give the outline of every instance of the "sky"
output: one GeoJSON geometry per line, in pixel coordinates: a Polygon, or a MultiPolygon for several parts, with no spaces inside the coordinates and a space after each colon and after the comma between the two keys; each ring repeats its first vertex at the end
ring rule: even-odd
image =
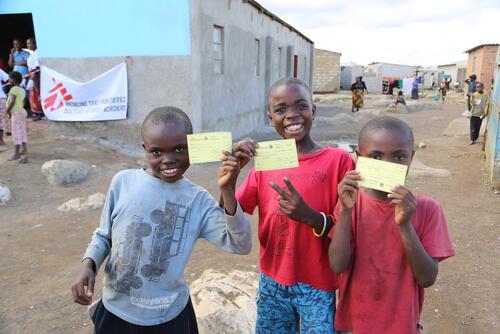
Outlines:
{"type": "Polygon", "coordinates": [[[293,26],[315,42],[315,47],[342,53],[341,62],[351,61],[363,65],[373,62],[384,62],[424,66],[448,64],[468,59],[464,51],[480,44],[491,43],[500,43],[500,0],[401,0],[397,1],[379,0],[258,0],[260,4],[293,26]]]}

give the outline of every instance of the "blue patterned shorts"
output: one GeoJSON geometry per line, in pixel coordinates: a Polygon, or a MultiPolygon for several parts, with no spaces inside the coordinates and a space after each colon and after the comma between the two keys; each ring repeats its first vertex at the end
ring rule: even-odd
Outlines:
{"type": "Polygon", "coordinates": [[[296,333],[307,334],[335,334],[333,321],[335,312],[335,293],[320,290],[303,283],[298,283],[292,286],[286,286],[276,282],[266,275],[260,274],[259,289],[257,299],[257,311],[256,334],[292,334],[296,333]]]}

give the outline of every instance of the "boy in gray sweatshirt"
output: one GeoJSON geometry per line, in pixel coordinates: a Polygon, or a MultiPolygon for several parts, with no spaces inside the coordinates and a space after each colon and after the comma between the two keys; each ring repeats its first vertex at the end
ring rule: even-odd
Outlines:
{"type": "Polygon", "coordinates": [[[163,107],[154,110],[148,114],[142,126],[143,145],[149,165],[149,169],[123,170],[116,174],[111,183],[99,225],[94,234],[81,263],[78,277],[72,287],[73,298],[76,303],[87,305],[91,303],[94,291],[95,276],[106,258],[102,299],[97,305],[93,318],[96,333],[198,333],[196,319],[189,295],[188,286],[183,274],[197,239],[202,237],[225,251],[240,254],[248,254],[251,249],[251,227],[236,200],[232,183],[239,173],[239,162],[228,151],[223,155],[218,174],[218,185],[224,201],[224,208],[203,188],[193,183],[183,175],[189,166],[187,140],[186,135],[192,133],[192,125],[187,115],[175,107],[163,107]]]}

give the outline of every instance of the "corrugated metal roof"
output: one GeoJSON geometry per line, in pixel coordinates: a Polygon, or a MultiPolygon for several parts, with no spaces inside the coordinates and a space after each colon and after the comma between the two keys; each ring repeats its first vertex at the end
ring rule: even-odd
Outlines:
{"type": "Polygon", "coordinates": [[[493,44],[481,44],[468,50],[464,51],[464,53],[470,53],[476,50],[486,46],[499,46],[499,44],[495,43],[491,43],[493,44]]]}
{"type": "Polygon", "coordinates": [[[243,0],[244,3],[248,3],[250,5],[254,7],[261,13],[265,15],[278,22],[292,31],[296,33],[304,39],[312,44],[314,44],[314,42],[306,36],[289,24],[274,14],[269,11],[261,5],[256,1],[252,0],[243,0]]]}

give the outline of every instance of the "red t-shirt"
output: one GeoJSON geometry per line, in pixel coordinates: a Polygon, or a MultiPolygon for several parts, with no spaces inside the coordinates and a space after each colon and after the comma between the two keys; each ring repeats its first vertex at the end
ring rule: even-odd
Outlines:
{"type": "Polygon", "coordinates": [[[259,217],[258,234],[260,242],[260,271],[280,284],[291,286],[299,282],[308,284],[320,290],[329,291],[335,290],[338,286],[336,274],[329,268],[328,251],[330,240],[327,236],[318,238],[314,236],[311,227],[290,219],[280,211],[277,199],[278,195],[268,184],[271,180],[281,187],[287,189],[282,179],[287,176],[309,207],[327,214],[333,214],[337,199],[337,187],[347,171],[353,169],[354,164],[349,154],[342,149],[328,148],[324,148],[313,153],[299,157],[299,167],[272,171],[263,171],[257,172],[252,168],[235,195],[245,212],[252,214],[257,205],[259,209],[259,217]]]}
{"type": "MultiPolygon", "coordinates": [[[[394,205],[370,197],[361,189],[353,212],[352,233],[353,260],[349,271],[339,275],[339,290],[340,298],[335,319],[335,329],[343,331],[351,331],[357,334],[387,333],[396,334],[415,334],[420,332],[417,327],[424,302],[424,289],[419,286],[414,277],[404,251],[399,230],[394,220],[394,205]]],[[[428,197],[416,195],[417,208],[412,220],[412,224],[419,239],[427,253],[440,261],[455,255],[443,211],[439,203],[428,197]]]]}

